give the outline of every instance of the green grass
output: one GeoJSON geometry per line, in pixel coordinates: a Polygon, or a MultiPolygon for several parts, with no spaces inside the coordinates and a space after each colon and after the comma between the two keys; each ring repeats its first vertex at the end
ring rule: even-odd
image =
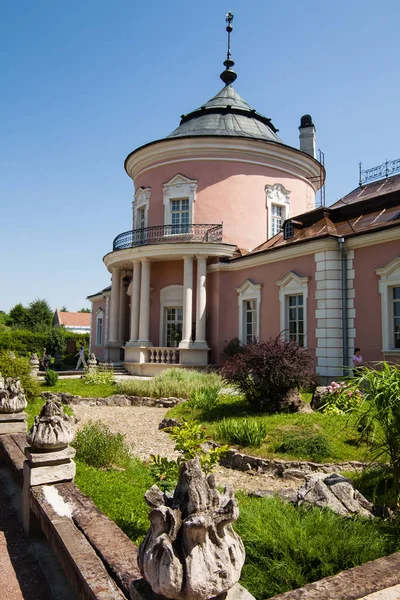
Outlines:
{"type": "Polygon", "coordinates": [[[213,387],[218,386],[222,387],[222,380],[219,375],[212,373],[208,373],[185,369],[168,369],[162,373],[149,380],[144,380],[132,379],[119,381],[116,385],[117,393],[121,394],[143,396],[159,398],[162,397],[174,397],[189,398],[192,392],[201,388],[213,387]]]}
{"type": "MultiPolygon", "coordinates": [[[[285,459],[291,459],[314,460],[312,456],[306,451],[294,454],[278,450],[290,433],[307,430],[325,436],[329,444],[330,454],[326,457],[326,461],[332,460],[338,462],[350,460],[366,460],[369,448],[365,443],[359,443],[358,435],[355,427],[356,415],[348,416],[326,415],[316,412],[309,414],[290,414],[282,413],[271,415],[249,413],[248,406],[242,396],[222,395],[217,406],[206,414],[198,409],[192,408],[185,403],[176,406],[167,413],[167,417],[192,419],[196,419],[203,423],[212,439],[217,439],[219,426],[223,419],[230,419],[243,420],[250,417],[252,420],[260,422],[266,430],[266,441],[257,449],[252,448],[251,453],[255,455],[268,458],[277,457],[285,459]]],[[[247,450],[251,446],[236,445],[240,449],[247,450]]],[[[220,436],[219,441],[226,442],[230,441],[220,436]]]]}
{"type": "Polygon", "coordinates": [[[52,386],[47,386],[43,383],[41,386],[41,391],[48,391],[54,393],[63,392],[67,392],[74,395],[85,397],[97,397],[102,398],[117,394],[115,383],[106,384],[88,385],[81,379],[63,379],[58,381],[56,385],[52,386]]]}
{"type": "Polygon", "coordinates": [[[100,510],[116,522],[116,523],[137,545],[142,541],[149,527],[149,522],[147,517],[149,509],[143,498],[145,491],[151,487],[154,482],[148,468],[137,459],[130,459],[124,471],[116,470],[103,470],[88,466],[78,460],[76,461],[77,467],[75,482],[81,490],[93,500],[100,510]]]}
{"type": "Polygon", "coordinates": [[[242,572],[241,582],[258,600],[262,600],[320,579],[388,554],[400,549],[400,530],[378,519],[372,520],[341,517],[328,510],[296,508],[277,499],[252,498],[238,493],[240,516],[235,528],[243,539],[246,551],[246,562],[242,572]]]}
{"type": "MultiPolygon", "coordinates": [[[[255,596],[256,600],[261,600],[341,571],[388,554],[400,548],[398,529],[378,519],[371,521],[359,518],[350,519],[341,517],[327,510],[296,508],[277,499],[251,498],[241,492],[238,496],[240,516],[235,528],[242,537],[246,551],[246,562],[242,572],[241,583],[255,596]]],[[[103,512],[116,522],[119,527],[137,544],[142,541],[149,527],[148,508],[143,499],[144,492],[154,483],[148,468],[137,459],[131,459],[124,470],[103,470],[87,466],[78,460],[76,482],[82,491],[90,497],[103,512]]]]}

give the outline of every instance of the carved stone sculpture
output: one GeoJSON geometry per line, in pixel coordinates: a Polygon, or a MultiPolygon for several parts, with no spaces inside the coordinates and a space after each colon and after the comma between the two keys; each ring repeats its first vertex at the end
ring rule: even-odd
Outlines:
{"type": "Polygon", "coordinates": [[[88,367],[89,371],[92,371],[96,369],[97,367],[97,362],[96,355],[93,353],[92,352],[89,356],[88,363],[88,367]]]}
{"type": "Polygon", "coordinates": [[[38,375],[39,369],[39,361],[38,357],[36,353],[32,353],[30,357],[29,364],[30,362],[31,372],[32,376],[36,377],[38,375]]]}
{"type": "Polygon", "coordinates": [[[6,380],[0,375],[0,413],[4,413],[8,414],[13,413],[20,413],[26,408],[27,404],[24,391],[18,378],[14,379],[10,377],[6,378],[6,380]]]}
{"type": "Polygon", "coordinates": [[[61,403],[47,400],[40,413],[35,419],[34,423],[27,436],[27,441],[35,450],[44,451],[49,451],[60,450],[67,447],[74,437],[74,430],[73,419],[64,414],[61,403]]]}
{"type": "Polygon", "coordinates": [[[153,591],[170,599],[191,600],[208,600],[226,592],[239,580],[245,556],[243,543],[232,527],[232,523],[238,519],[239,510],[232,489],[225,488],[223,495],[216,490],[214,476],[204,477],[198,458],[185,463],[181,470],[178,483],[172,498],[165,494],[156,486],[147,491],[145,497],[147,503],[152,509],[149,515],[151,527],[139,549],[138,563],[142,576],[150,585],[153,591]]]}

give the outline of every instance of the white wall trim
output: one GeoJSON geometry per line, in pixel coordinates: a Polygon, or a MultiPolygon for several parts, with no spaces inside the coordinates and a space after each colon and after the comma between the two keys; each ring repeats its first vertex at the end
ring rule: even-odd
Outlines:
{"type": "Polygon", "coordinates": [[[238,322],[238,338],[242,343],[246,343],[244,334],[243,313],[243,302],[247,300],[256,300],[257,309],[256,338],[260,340],[260,319],[261,291],[263,284],[256,284],[248,278],[241,286],[236,289],[238,296],[238,313],[239,317],[238,322]]]}
{"type": "Polygon", "coordinates": [[[393,304],[390,295],[391,287],[400,286],[400,257],[396,257],[385,266],[376,270],[377,275],[380,277],[379,286],[379,291],[381,295],[381,317],[382,321],[381,325],[382,333],[382,348],[383,352],[396,351],[397,349],[393,347],[393,304]]]}
{"type": "Polygon", "coordinates": [[[308,329],[308,321],[307,317],[308,307],[308,284],[310,280],[310,276],[305,276],[301,277],[291,270],[281,279],[275,282],[279,288],[280,316],[280,334],[286,339],[288,339],[287,326],[287,315],[286,296],[299,294],[303,294],[304,336],[304,347],[307,347],[308,329]]]}
{"type": "Polygon", "coordinates": [[[159,346],[165,346],[166,342],[165,337],[164,323],[165,309],[167,307],[183,307],[183,285],[176,284],[172,285],[166,286],[160,290],[160,316],[159,339],[159,346]]]}
{"type": "Polygon", "coordinates": [[[104,313],[103,308],[99,307],[96,312],[96,317],[95,338],[95,346],[103,346],[104,344],[105,330],[105,324],[104,313]],[[99,345],[97,338],[98,323],[99,319],[102,319],[102,335],[101,340],[99,345]]]}
{"type": "Polygon", "coordinates": [[[290,191],[285,189],[283,185],[279,183],[269,184],[265,185],[267,214],[268,224],[268,239],[273,237],[272,230],[272,205],[276,205],[282,208],[282,223],[290,217],[290,191]]]}
{"type": "Polygon", "coordinates": [[[133,224],[132,228],[135,229],[139,227],[138,218],[138,211],[143,208],[145,208],[145,227],[148,227],[148,214],[150,201],[151,191],[151,187],[143,188],[141,187],[136,190],[134,199],[132,203],[133,217],[133,224]]]}
{"type": "Polygon", "coordinates": [[[172,223],[171,200],[189,199],[189,223],[193,223],[194,215],[194,203],[196,199],[196,194],[198,182],[181,174],[177,174],[171,179],[163,185],[164,222],[165,225],[169,225],[172,223]]]}

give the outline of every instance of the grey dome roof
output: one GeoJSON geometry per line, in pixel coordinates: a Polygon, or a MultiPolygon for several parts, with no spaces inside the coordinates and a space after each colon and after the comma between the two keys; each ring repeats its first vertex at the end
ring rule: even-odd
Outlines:
{"type": "Polygon", "coordinates": [[[271,120],[252,109],[231,86],[227,85],[205,104],[192,112],[182,116],[179,127],[164,139],[181,137],[204,136],[228,136],[245,137],[262,140],[283,143],[277,134],[277,130],[271,122],[271,120]]]}

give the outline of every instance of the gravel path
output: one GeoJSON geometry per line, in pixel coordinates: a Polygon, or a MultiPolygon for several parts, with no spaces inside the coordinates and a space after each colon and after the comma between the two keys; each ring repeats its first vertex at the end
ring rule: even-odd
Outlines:
{"type": "MultiPolygon", "coordinates": [[[[174,450],[174,445],[167,433],[158,430],[158,426],[169,409],[149,407],[107,407],[74,405],[73,409],[78,421],[78,429],[90,420],[100,420],[105,422],[114,433],[118,432],[126,435],[126,441],[131,448],[133,454],[144,460],[148,459],[151,454],[158,454],[170,458],[174,458],[178,455],[174,450]]],[[[280,490],[297,488],[300,483],[273,477],[272,475],[243,472],[225,468],[220,466],[216,471],[216,478],[219,485],[230,484],[236,490],[254,491],[259,490],[280,490]]]]}

